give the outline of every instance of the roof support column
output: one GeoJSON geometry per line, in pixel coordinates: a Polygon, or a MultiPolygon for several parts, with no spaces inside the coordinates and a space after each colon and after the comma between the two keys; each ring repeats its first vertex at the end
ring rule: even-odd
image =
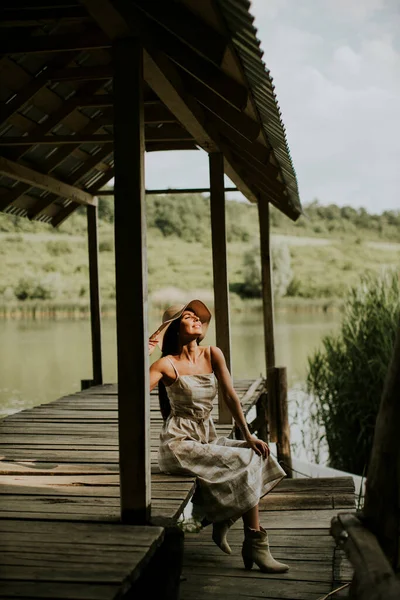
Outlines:
{"type": "Polygon", "coordinates": [[[93,381],[93,385],[103,385],[102,362],[101,325],[100,293],[99,286],[98,244],[98,211],[97,206],[93,206],[87,205],[87,212],[88,243],[89,263],[90,302],[91,327],[92,347],[93,381]]]}
{"type": "Polygon", "coordinates": [[[151,474],[150,457],[150,412],[148,366],[147,297],[147,270],[144,178],[143,51],[138,39],[126,38],[115,41],[113,48],[114,70],[114,147],[115,169],[115,242],[118,381],[118,407],[121,516],[122,522],[140,524],[149,520],[151,496],[150,483],[151,474]]]}
{"type": "MultiPolygon", "coordinates": [[[[216,333],[216,344],[224,354],[229,371],[231,372],[231,352],[230,329],[229,294],[227,267],[227,255],[225,209],[224,162],[223,153],[209,153],[211,222],[212,240],[213,274],[216,333]]],[[[223,400],[220,386],[218,397],[219,423],[232,423],[231,414],[223,400]]]]}
{"type": "Polygon", "coordinates": [[[264,337],[268,395],[268,416],[269,442],[277,442],[277,455],[289,477],[292,477],[290,442],[290,432],[288,418],[287,380],[286,367],[276,367],[275,352],[274,313],[274,303],[272,273],[270,233],[269,203],[259,199],[258,205],[260,236],[263,314],[264,320],[264,337]]]}

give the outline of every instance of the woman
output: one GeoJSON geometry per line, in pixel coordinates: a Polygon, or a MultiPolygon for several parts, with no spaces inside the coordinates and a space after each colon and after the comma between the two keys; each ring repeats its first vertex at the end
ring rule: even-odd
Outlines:
{"type": "Polygon", "coordinates": [[[221,350],[216,347],[202,347],[198,344],[204,337],[212,316],[205,304],[198,300],[194,300],[184,306],[171,307],[164,313],[162,326],[150,337],[149,348],[150,354],[158,343],[162,349],[162,357],[150,367],[150,384],[151,390],[159,383],[160,408],[165,422],[160,436],[159,461],[160,470],[167,473],[196,475],[198,481],[193,501],[205,516],[205,521],[213,524],[212,539],[225,553],[232,553],[226,538],[229,528],[240,516],[243,520],[245,535],[242,550],[243,561],[246,569],[251,569],[254,562],[263,572],[280,573],[288,571],[288,566],[276,561],[270,553],[267,532],[260,526],[258,504],[260,498],[268,492],[285,476],[285,472],[270,455],[268,445],[250,433],[221,350]],[[218,438],[211,416],[212,405],[217,391],[217,378],[226,403],[236,423],[243,435],[244,441],[218,438]]]}

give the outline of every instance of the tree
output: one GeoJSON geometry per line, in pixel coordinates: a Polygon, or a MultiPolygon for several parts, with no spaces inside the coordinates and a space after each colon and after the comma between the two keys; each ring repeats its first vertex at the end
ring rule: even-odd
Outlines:
{"type": "MultiPolygon", "coordinates": [[[[291,261],[290,252],[286,244],[278,243],[273,243],[271,249],[272,275],[274,296],[277,298],[284,296],[293,277],[291,266],[291,261]]],[[[262,289],[260,251],[258,247],[253,247],[252,249],[244,253],[243,260],[243,283],[238,286],[238,293],[243,297],[261,297],[262,289]]]]}

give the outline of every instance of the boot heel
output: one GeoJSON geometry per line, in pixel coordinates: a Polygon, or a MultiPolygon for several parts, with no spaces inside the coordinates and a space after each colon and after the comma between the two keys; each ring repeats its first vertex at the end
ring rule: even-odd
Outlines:
{"type": "Polygon", "coordinates": [[[253,566],[254,562],[252,558],[248,556],[246,556],[242,554],[243,562],[244,562],[244,566],[246,570],[251,570],[253,566]]]}

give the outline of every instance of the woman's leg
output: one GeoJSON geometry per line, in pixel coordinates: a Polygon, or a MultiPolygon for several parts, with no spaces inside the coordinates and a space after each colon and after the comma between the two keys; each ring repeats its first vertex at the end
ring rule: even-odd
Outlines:
{"type": "Polygon", "coordinates": [[[242,515],[243,523],[245,528],[250,528],[259,531],[260,529],[259,512],[259,508],[258,504],[242,515]]]}
{"type": "Polygon", "coordinates": [[[245,569],[251,569],[255,562],[261,571],[271,573],[283,573],[288,570],[288,566],[275,560],[272,556],[269,548],[268,535],[264,528],[260,526],[259,515],[259,506],[257,505],[242,515],[245,537],[242,548],[242,553],[245,569]]]}

